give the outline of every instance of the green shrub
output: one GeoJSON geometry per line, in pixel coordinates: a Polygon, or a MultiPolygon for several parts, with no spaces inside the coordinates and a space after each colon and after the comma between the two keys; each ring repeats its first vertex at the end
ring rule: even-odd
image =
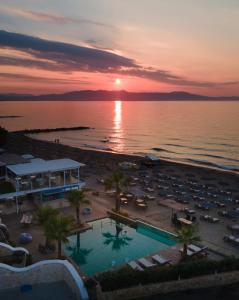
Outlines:
{"type": "Polygon", "coordinates": [[[9,182],[5,182],[7,181],[0,183],[0,194],[11,193],[11,192],[15,192],[15,189],[13,185],[9,182]]]}
{"type": "Polygon", "coordinates": [[[175,265],[169,266],[158,266],[152,269],[147,269],[142,272],[133,270],[127,266],[121,268],[115,271],[109,271],[98,275],[96,278],[100,283],[103,291],[107,291],[125,288],[133,286],[142,285],[153,283],[171,281],[177,280],[178,278],[185,279],[200,276],[231,271],[239,270],[239,259],[231,257],[224,259],[220,261],[213,261],[205,259],[198,260],[194,260],[190,262],[186,262],[175,265]]]}

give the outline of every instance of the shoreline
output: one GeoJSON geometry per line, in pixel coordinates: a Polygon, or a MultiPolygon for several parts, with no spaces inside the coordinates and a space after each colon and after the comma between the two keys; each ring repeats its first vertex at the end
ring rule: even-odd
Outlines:
{"type": "MultiPolygon", "coordinates": [[[[142,156],[134,154],[121,153],[110,151],[96,150],[79,148],[59,143],[55,143],[50,141],[42,140],[27,136],[21,133],[9,132],[8,141],[4,148],[10,152],[18,154],[24,154],[29,153],[33,155],[41,157],[45,159],[54,159],[68,157],[79,161],[86,164],[86,168],[91,167],[104,167],[107,169],[116,169],[119,162],[128,161],[139,163],[142,159],[142,156]]],[[[239,179],[239,173],[231,170],[221,170],[216,168],[204,166],[199,166],[195,164],[181,162],[163,159],[160,158],[161,161],[160,166],[163,168],[170,168],[181,169],[187,172],[192,172],[196,174],[201,173],[201,176],[213,175],[222,177],[226,177],[229,179],[239,179]]]]}

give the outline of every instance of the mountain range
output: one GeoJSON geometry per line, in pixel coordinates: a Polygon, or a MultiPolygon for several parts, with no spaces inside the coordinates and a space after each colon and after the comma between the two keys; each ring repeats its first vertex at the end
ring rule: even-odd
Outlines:
{"type": "Polygon", "coordinates": [[[214,101],[218,100],[233,101],[239,101],[239,96],[207,96],[196,94],[194,94],[182,91],[177,91],[165,93],[159,92],[130,92],[122,90],[118,91],[96,90],[82,90],[80,91],[76,91],[68,92],[60,94],[44,94],[40,95],[24,94],[16,94],[12,93],[8,94],[0,94],[0,101],[65,101],[113,101],[117,100],[126,101],[178,101],[182,100],[187,101],[193,100],[198,101],[214,101]]]}

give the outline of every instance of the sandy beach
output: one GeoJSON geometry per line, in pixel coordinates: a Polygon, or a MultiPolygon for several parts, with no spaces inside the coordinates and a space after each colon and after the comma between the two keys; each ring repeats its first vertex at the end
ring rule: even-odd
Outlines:
{"type": "MultiPolygon", "coordinates": [[[[118,163],[123,161],[140,162],[142,158],[141,156],[123,154],[94,150],[87,150],[56,143],[34,139],[25,135],[16,133],[10,133],[7,144],[5,148],[7,151],[19,154],[31,153],[33,155],[46,159],[54,159],[68,157],[86,164],[85,171],[95,173],[95,170],[100,167],[100,172],[104,172],[106,170],[114,170],[118,168],[118,163]]],[[[225,171],[212,168],[196,166],[192,164],[187,164],[165,160],[161,159],[160,170],[165,171],[169,170],[170,172],[177,173],[192,173],[196,176],[202,179],[202,177],[211,180],[216,178],[218,182],[222,181],[228,183],[225,185],[233,185],[238,181],[239,177],[238,172],[230,171],[225,171]]]]}

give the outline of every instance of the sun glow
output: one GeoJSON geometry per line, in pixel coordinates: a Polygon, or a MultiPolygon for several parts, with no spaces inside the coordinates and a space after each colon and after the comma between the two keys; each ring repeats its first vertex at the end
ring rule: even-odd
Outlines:
{"type": "Polygon", "coordinates": [[[121,79],[120,78],[116,78],[115,81],[115,83],[117,86],[121,85],[121,79]]]}

